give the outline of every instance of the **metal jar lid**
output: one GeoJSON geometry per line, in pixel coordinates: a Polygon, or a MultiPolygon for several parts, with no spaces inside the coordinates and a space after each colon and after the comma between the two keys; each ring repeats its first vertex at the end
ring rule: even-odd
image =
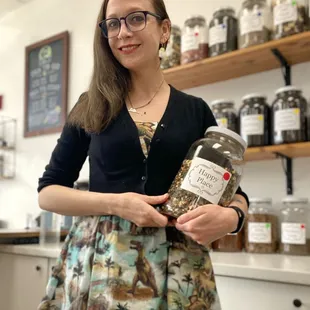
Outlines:
{"type": "Polygon", "coordinates": [[[258,198],[252,197],[254,198],[249,198],[250,204],[270,204],[271,206],[272,202],[272,199],[270,198],[265,197],[263,198],[258,198]]]}
{"type": "Polygon", "coordinates": [[[266,100],[267,98],[266,96],[260,93],[253,93],[245,95],[242,99],[242,101],[244,101],[256,98],[261,98],[266,100]]]}
{"type": "Polygon", "coordinates": [[[233,131],[228,129],[216,126],[211,126],[206,130],[205,134],[214,132],[215,133],[219,133],[224,135],[234,140],[240,144],[244,149],[244,151],[247,147],[247,144],[245,140],[239,135],[233,131]]]}
{"type": "Polygon", "coordinates": [[[282,87],[277,90],[276,90],[275,94],[277,95],[284,92],[295,91],[301,92],[302,91],[301,89],[294,86],[284,86],[286,87],[282,87]]]}
{"type": "Polygon", "coordinates": [[[309,200],[306,198],[301,198],[293,196],[288,196],[282,199],[282,201],[283,204],[304,204],[304,205],[308,204],[309,200]]]}
{"type": "Polygon", "coordinates": [[[201,24],[206,23],[206,20],[204,16],[200,15],[192,15],[188,17],[185,21],[185,25],[192,24],[195,22],[197,22],[201,24]]]}
{"type": "Polygon", "coordinates": [[[236,11],[235,8],[231,6],[223,6],[218,8],[214,11],[213,15],[214,15],[219,12],[222,11],[230,11],[234,13],[235,15],[236,11]]]}
{"type": "Polygon", "coordinates": [[[210,104],[212,107],[217,105],[224,104],[228,104],[226,103],[234,105],[235,104],[234,101],[227,99],[219,99],[212,101],[210,104]]]}

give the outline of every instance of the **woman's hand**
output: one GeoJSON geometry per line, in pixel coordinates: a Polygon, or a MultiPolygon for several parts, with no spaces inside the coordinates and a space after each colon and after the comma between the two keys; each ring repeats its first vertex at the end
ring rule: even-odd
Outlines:
{"type": "Polygon", "coordinates": [[[129,192],[127,193],[121,194],[119,195],[120,201],[118,211],[116,215],[122,218],[134,223],[139,227],[163,227],[167,226],[168,222],[167,217],[159,213],[152,205],[163,204],[168,198],[168,194],[163,195],[159,196],[150,196],[129,192]]]}
{"type": "Polygon", "coordinates": [[[233,231],[237,228],[238,216],[235,210],[230,208],[226,208],[216,205],[209,204],[209,205],[200,206],[195,209],[184,214],[178,218],[175,227],[186,235],[190,237],[195,241],[200,244],[206,246],[218,239],[233,231]]]}

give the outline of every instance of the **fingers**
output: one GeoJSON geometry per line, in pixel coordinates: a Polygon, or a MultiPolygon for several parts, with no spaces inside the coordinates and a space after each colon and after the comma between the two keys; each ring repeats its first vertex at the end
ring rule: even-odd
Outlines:
{"type": "Polygon", "coordinates": [[[153,221],[157,224],[159,225],[157,226],[163,227],[167,226],[168,222],[167,216],[166,218],[165,216],[161,214],[153,208],[152,209],[151,216],[153,221]]]}
{"type": "Polygon", "coordinates": [[[182,215],[177,219],[177,223],[182,224],[183,224],[192,220],[199,217],[200,216],[204,214],[206,214],[207,206],[206,204],[206,206],[202,206],[198,207],[197,208],[182,215]]]}
{"type": "Polygon", "coordinates": [[[165,195],[155,196],[151,196],[143,195],[142,197],[143,201],[144,201],[149,204],[152,205],[160,204],[165,202],[168,199],[169,195],[167,194],[163,194],[165,195]]]}

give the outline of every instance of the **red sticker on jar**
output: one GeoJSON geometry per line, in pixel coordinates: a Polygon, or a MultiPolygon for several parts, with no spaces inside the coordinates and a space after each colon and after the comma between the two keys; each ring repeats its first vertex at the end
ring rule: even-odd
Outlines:
{"type": "Polygon", "coordinates": [[[223,178],[226,182],[227,181],[229,180],[231,176],[230,173],[226,172],[225,174],[224,172],[223,178]]]}
{"type": "Polygon", "coordinates": [[[305,225],[303,223],[301,226],[302,229],[305,229],[305,225]]]}

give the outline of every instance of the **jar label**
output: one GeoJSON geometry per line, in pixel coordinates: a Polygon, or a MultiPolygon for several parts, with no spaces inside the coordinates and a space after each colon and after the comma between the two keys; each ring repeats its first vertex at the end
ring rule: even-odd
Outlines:
{"type": "Polygon", "coordinates": [[[252,135],[263,135],[264,133],[264,115],[262,114],[258,114],[254,115],[246,115],[241,117],[241,136],[244,137],[252,135]]]}
{"type": "Polygon", "coordinates": [[[271,223],[264,222],[256,223],[252,222],[248,222],[248,239],[249,243],[265,243],[269,244],[272,242],[271,233],[271,223]]]}
{"type": "Polygon", "coordinates": [[[297,21],[298,17],[298,14],[297,5],[296,1],[289,1],[288,3],[284,3],[278,4],[275,6],[273,11],[274,15],[274,26],[278,26],[284,23],[293,22],[297,21]]]}
{"type": "Polygon", "coordinates": [[[242,36],[247,34],[249,33],[261,31],[263,30],[264,21],[262,12],[253,12],[251,13],[246,14],[248,15],[243,15],[240,19],[240,31],[242,36]]]}
{"type": "Polygon", "coordinates": [[[300,130],[301,126],[300,119],[300,109],[298,108],[291,108],[293,109],[288,109],[277,111],[275,113],[275,131],[280,132],[278,131],[293,130],[300,130]]]}
{"type": "Polygon", "coordinates": [[[194,33],[192,34],[184,34],[182,37],[181,52],[184,53],[188,51],[195,50],[199,50],[199,35],[198,33],[194,34],[194,33]]]}
{"type": "Polygon", "coordinates": [[[216,119],[216,121],[219,127],[226,128],[228,128],[228,119],[226,118],[220,118],[216,119]]]}
{"type": "Polygon", "coordinates": [[[219,24],[221,25],[217,25],[210,28],[209,33],[209,46],[212,46],[218,44],[225,43],[227,39],[227,28],[225,24],[219,24]]]}
{"type": "Polygon", "coordinates": [[[181,188],[202,197],[208,201],[214,204],[218,204],[222,196],[231,177],[231,173],[219,166],[207,160],[197,157],[192,160],[191,165],[182,183],[181,188]]]}
{"type": "Polygon", "coordinates": [[[281,242],[285,244],[292,244],[305,245],[306,243],[306,225],[301,223],[282,223],[281,226],[281,242]]]}

